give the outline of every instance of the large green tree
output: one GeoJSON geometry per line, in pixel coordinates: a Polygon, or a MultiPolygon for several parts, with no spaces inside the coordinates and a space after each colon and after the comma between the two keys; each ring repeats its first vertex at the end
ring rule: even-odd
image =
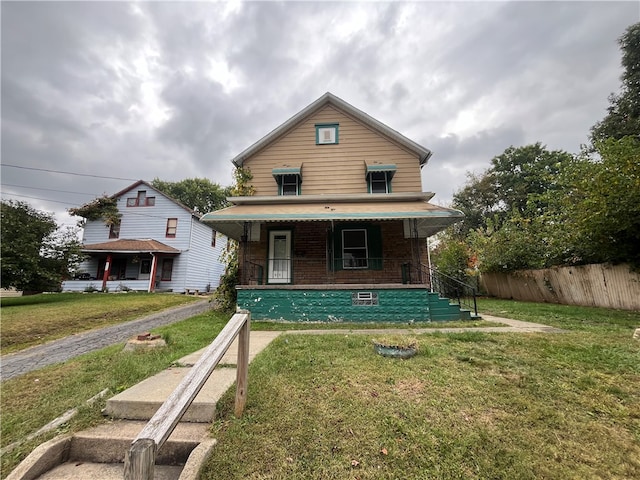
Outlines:
{"type": "Polygon", "coordinates": [[[61,280],[70,276],[81,260],[80,246],[75,229],[59,229],[52,215],[33,209],[27,202],[2,201],[1,208],[0,280],[2,288],[14,287],[26,291],[46,291],[59,289],[61,280]]]}
{"type": "Polygon", "coordinates": [[[501,154],[492,159],[490,168],[480,175],[470,175],[466,185],[459,191],[454,194],[452,205],[465,213],[465,221],[457,228],[460,237],[465,237],[469,232],[480,228],[485,230],[490,224],[494,230],[499,229],[513,214],[526,218],[543,214],[547,206],[546,196],[549,192],[559,188],[557,176],[563,165],[573,160],[572,154],[562,151],[550,151],[540,143],[519,147],[509,147],[501,154]]]}
{"type": "Polygon", "coordinates": [[[628,27],[624,34],[618,40],[622,53],[622,61],[623,73],[621,77],[622,84],[619,94],[612,93],[609,98],[610,104],[605,118],[592,127],[591,134],[592,145],[610,138],[619,139],[625,136],[640,136],[640,22],[628,27]]]}
{"type": "Polygon", "coordinates": [[[230,188],[221,186],[205,178],[192,178],[186,179],[176,182],[164,181],[156,178],[150,183],[157,189],[177,200],[184,205],[202,215],[228,206],[226,198],[230,193],[230,188]]]}
{"type": "Polygon", "coordinates": [[[563,191],[556,202],[562,206],[565,215],[564,229],[573,233],[575,248],[582,262],[627,262],[640,267],[640,138],[628,136],[618,139],[610,138],[595,145],[597,158],[584,157],[578,161],[565,174],[563,191]]]}

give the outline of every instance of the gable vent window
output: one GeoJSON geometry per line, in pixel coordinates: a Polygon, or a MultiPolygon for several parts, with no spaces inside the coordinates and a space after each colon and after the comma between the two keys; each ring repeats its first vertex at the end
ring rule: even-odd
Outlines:
{"type": "Polygon", "coordinates": [[[316,132],[316,145],[335,144],[339,144],[339,123],[331,123],[329,124],[315,124],[316,132]]]}
{"type": "Polygon", "coordinates": [[[278,185],[278,195],[301,195],[301,189],[302,178],[301,173],[301,167],[284,167],[282,168],[275,168],[272,170],[272,174],[278,185]]]}

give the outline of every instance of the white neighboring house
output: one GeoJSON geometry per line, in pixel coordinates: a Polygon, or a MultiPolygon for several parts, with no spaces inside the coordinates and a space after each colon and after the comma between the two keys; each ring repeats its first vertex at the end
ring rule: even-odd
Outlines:
{"type": "Polygon", "coordinates": [[[108,226],[103,220],[87,220],[83,233],[82,252],[89,256],[81,265],[75,279],[63,282],[62,291],[84,291],[92,288],[113,291],[121,290],[186,292],[187,290],[212,291],[217,288],[226,266],[220,261],[221,255],[227,246],[227,237],[215,231],[208,225],[201,222],[198,214],[154,188],[147,182],[141,180],[112,196],[117,200],[118,209],[122,216],[119,225],[108,226]]]}

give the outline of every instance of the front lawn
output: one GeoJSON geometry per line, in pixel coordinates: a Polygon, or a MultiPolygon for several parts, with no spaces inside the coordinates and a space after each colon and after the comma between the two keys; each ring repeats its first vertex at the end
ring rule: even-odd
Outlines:
{"type": "Polygon", "coordinates": [[[131,320],[168,308],[185,304],[194,301],[196,297],[174,294],[157,294],[139,293],[115,294],[93,293],[89,294],[77,293],[59,293],[17,297],[1,298],[0,348],[3,355],[70,335],[131,320]]]}
{"type": "Polygon", "coordinates": [[[250,365],[249,398],[245,415],[239,419],[233,417],[233,390],[224,395],[211,435],[219,440],[202,478],[373,479],[417,478],[458,479],[535,479],[640,478],[640,343],[632,339],[633,325],[640,326],[640,313],[486,300],[481,303],[481,311],[501,316],[545,323],[571,330],[562,334],[467,333],[419,335],[420,355],[406,361],[377,357],[371,345],[372,336],[349,335],[303,336],[282,335],[250,365]]]}

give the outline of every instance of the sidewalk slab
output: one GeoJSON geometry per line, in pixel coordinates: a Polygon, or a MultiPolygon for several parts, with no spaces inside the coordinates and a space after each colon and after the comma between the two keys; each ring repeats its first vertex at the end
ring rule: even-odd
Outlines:
{"type": "MultiPolygon", "coordinates": [[[[249,363],[265,348],[269,345],[269,343],[279,336],[283,332],[277,331],[251,331],[249,343],[249,363]]],[[[222,365],[237,365],[238,339],[237,336],[219,363],[222,365]]],[[[188,367],[193,366],[200,358],[206,347],[184,357],[177,361],[177,365],[188,367]]]]}

